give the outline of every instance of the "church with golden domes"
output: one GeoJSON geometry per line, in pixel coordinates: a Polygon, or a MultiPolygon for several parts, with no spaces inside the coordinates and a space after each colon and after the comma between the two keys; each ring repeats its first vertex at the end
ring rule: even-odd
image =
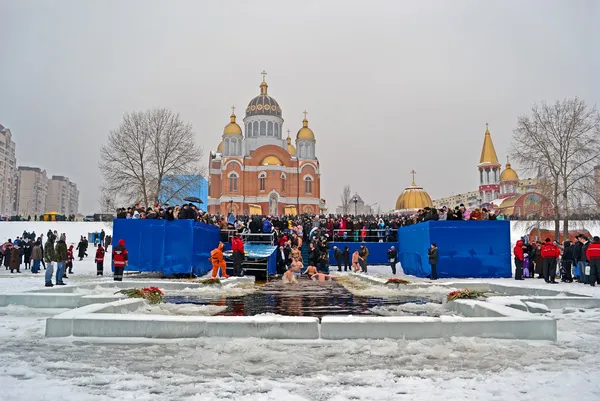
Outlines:
{"type": "Polygon", "coordinates": [[[309,126],[306,112],[293,142],[288,129],[284,139],[284,122],[282,110],[278,102],[268,94],[268,86],[263,72],[263,79],[260,85],[260,93],[248,103],[243,121],[243,128],[238,124],[234,106],[229,122],[224,128],[222,139],[215,152],[210,151],[208,212],[215,214],[278,215],[293,215],[301,213],[316,214],[325,209],[325,203],[320,197],[320,166],[316,154],[316,141],[315,134],[309,126]]]}
{"type": "Polygon", "coordinates": [[[462,203],[469,208],[486,207],[493,210],[498,214],[510,216],[550,215],[551,209],[548,200],[542,195],[536,192],[537,180],[531,178],[521,180],[508,160],[503,171],[494,147],[488,124],[486,124],[482,149],[477,167],[479,182],[478,190],[439,199],[433,202],[436,208],[447,207],[454,207],[462,203]]]}

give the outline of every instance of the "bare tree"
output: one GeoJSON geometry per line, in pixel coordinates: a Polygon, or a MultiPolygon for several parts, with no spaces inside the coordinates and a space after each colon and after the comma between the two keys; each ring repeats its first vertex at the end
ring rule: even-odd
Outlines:
{"type": "Polygon", "coordinates": [[[570,207],[576,203],[576,199],[587,195],[583,192],[577,190],[583,182],[593,175],[593,170],[600,160],[600,115],[595,107],[588,107],[585,101],[575,98],[548,104],[533,105],[531,115],[524,115],[518,118],[517,126],[513,133],[513,140],[510,154],[529,172],[540,172],[538,179],[540,191],[549,198],[553,206],[556,238],[559,237],[561,216],[564,221],[563,234],[568,238],[570,207]]]}
{"type": "Polygon", "coordinates": [[[341,197],[341,205],[343,214],[346,215],[350,213],[351,201],[352,203],[351,189],[350,185],[345,185],[342,192],[341,197]]]}
{"type": "Polygon", "coordinates": [[[107,197],[132,203],[141,202],[148,206],[158,202],[161,197],[172,197],[174,193],[180,192],[182,188],[177,187],[178,179],[168,180],[170,177],[202,175],[205,171],[201,166],[202,150],[196,146],[191,125],[183,122],[178,115],[167,109],[154,109],[143,112],[136,112],[125,115],[119,128],[109,133],[107,144],[102,147],[100,167],[104,179],[103,192],[107,197]],[[170,182],[167,189],[166,181],[170,182]]]}
{"type": "Polygon", "coordinates": [[[114,214],[117,208],[116,203],[114,197],[112,197],[111,193],[103,188],[101,188],[101,195],[99,200],[100,208],[101,213],[108,214],[114,214]]]}

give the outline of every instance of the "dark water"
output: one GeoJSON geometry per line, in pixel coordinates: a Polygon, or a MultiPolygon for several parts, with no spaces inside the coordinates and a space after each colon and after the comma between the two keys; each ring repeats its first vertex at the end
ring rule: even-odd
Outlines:
{"type": "MultiPolygon", "coordinates": [[[[166,296],[166,302],[171,303],[227,306],[227,309],[219,314],[229,316],[250,316],[265,313],[270,313],[293,316],[306,316],[321,317],[325,315],[374,315],[368,310],[376,306],[395,305],[410,303],[424,304],[432,301],[423,298],[406,296],[379,298],[355,296],[342,286],[334,281],[322,282],[317,282],[309,280],[301,280],[293,285],[285,284],[280,281],[269,282],[263,285],[258,284],[261,288],[257,291],[247,295],[218,298],[203,295],[197,296],[166,296]]],[[[423,314],[418,312],[414,315],[423,314]]]]}

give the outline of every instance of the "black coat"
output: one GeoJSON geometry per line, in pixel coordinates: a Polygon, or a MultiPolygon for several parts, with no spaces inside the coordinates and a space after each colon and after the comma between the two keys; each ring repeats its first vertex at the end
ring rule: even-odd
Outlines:
{"type": "Polygon", "coordinates": [[[431,249],[431,247],[428,251],[428,252],[429,263],[432,265],[437,265],[439,256],[438,253],[438,249],[436,248],[431,249]]]}
{"type": "Polygon", "coordinates": [[[344,263],[349,264],[350,262],[350,253],[348,249],[345,249],[343,252],[343,259],[344,263]]]}
{"type": "Polygon", "coordinates": [[[391,249],[389,250],[388,251],[388,259],[390,263],[397,263],[397,250],[395,249],[391,249]]]}
{"type": "Polygon", "coordinates": [[[335,256],[336,261],[341,262],[343,261],[343,251],[341,249],[337,248],[336,247],[334,254],[334,258],[335,256]]]}
{"type": "Polygon", "coordinates": [[[78,256],[80,259],[84,257],[85,255],[87,246],[86,246],[84,241],[80,241],[78,244],[76,249],[78,250],[78,256]]]}
{"type": "Polygon", "coordinates": [[[573,257],[576,262],[582,259],[582,248],[583,244],[581,242],[577,241],[573,246],[573,257]]]}

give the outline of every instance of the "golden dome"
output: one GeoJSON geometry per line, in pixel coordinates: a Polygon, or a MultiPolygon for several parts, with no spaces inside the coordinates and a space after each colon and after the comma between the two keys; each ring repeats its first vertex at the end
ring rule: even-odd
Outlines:
{"type": "Polygon", "coordinates": [[[274,156],[266,156],[260,163],[260,165],[283,165],[283,163],[278,157],[274,156]]]}
{"type": "Polygon", "coordinates": [[[242,135],[242,131],[240,126],[236,123],[236,116],[233,112],[230,117],[230,123],[225,126],[224,133],[225,134],[242,135]]]}
{"type": "Polygon", "coordinates": [[[217,153],[222,153],[223,151],[223,141],[221,141],[218,146],[217,149],[217,153]]]}
{"type": "Polygon", "coordinates": [[[504,199],[502,203],[499,205],[498,209],[499,213],[507,215],[513,215],[514,213],[514,206],[521,196],[522,195],[517,195],[512,197],[504,199]]]}
{"type": "Polygon", "coordinates": [[[295,156],[296,154],[296,149],[292,144],[291,139],[288,135],[287,140],[287,150],[288,152],[291,156],[295,156]]]}
{"type": "Polygon", "coordinates": [[[491,135],[488,128],[488,124],[486,124],[486,130],[484,138],[484,142],[480,158],[480,164],[486,163],[493,164],[499,164],[497,156],[491,137],[491,135]]]}
{"type": "Polygon", "coordinates": [[[501,173],[500,177],[500,181],[519,181],[519,178],[515,170],[511,168],[511,164],[507,161],[506,167],[501,173]]]}
{"type": "Polygon", "coordinates": [[[308,121],[306,118],[306,112],[304,112],[305,116],[304,120],[303,121],[303,128],[300,129],[297,134],[297,139],[304,139],[315,140],[315,136],[313,132],[309,127],[308,129],[308,121]]]}
{"type": "Polygon", "coordinates": [[[408,187],[401,193],[396,202],[395,209],[398,210],[415,210],[422,209],[426,207],[433,207],[433,203],[430,197],[426,191],[421,187],[417,186],[413,178],[412,186],[408,187]]]}

